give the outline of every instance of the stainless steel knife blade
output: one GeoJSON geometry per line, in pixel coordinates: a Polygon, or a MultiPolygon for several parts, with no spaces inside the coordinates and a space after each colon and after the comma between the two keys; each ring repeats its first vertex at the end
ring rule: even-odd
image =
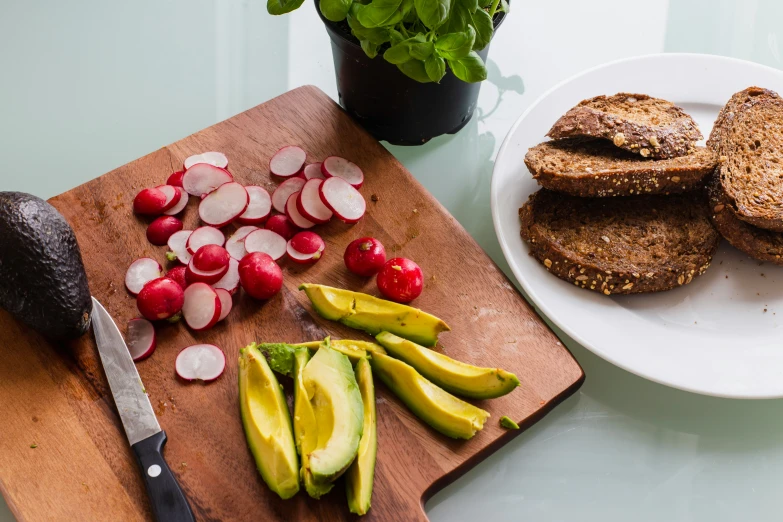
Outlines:
{"type": "Polygon", "coordinates": [[[92,325],[102,365],[127,437],[131,446],[161,431],[155,414],[123,337],[110,315],[97,299],[93,298],[92,325]]]}

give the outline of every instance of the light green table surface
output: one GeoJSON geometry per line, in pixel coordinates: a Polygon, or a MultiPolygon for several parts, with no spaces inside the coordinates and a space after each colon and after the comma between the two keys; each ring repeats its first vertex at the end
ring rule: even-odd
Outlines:
{"type": "MultiPolygon", "coordinates": [[[[309,0],[297,14],[271,18],[261,0],[81,0],[68,2],[45,0],[2,0],[0,24],[0,190],[19,190],[50,197],[180,138],[301,85],[313,84],[337,98],[329,40],[309,0]]],[[[587,372],[586,385],[547,417],[428,502],[425,508],[433,521],[559,521],[563,520],[638,521],[753,521],[780,520],[783,479],[783,401],[741,401],[710,398],[673,390],[638,378],[603,361],[569,339],[563,339],[587,372]]],[[[518,1],[492,44],[488,62],[489,78],[482,87],[477,114],[463,131],[416,148],[388,147],[443,204],[509,274],[494,233],[489,209],[489,188],[494,158],[511,124],[540,94],[558,82],[586,68],[615,59],[657,52],[701,52],[732,56],[783,68],[783,1],[777,0],[518,1]]],[[[5,505],[0,503],[0,521],[13,520],[5,505]]]]}

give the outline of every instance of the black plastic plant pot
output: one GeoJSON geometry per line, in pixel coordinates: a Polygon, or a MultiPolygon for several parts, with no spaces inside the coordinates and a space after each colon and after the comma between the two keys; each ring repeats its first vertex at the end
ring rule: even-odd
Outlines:
{"type": "MultiPolygon", "coordinates": [[[[384,140],[395,145],[420,145],[437,136],[456,133],[466,125],[475,111],[481,83],[467,83],[457,79],[449,69],[440,83],[420,83],[405,76],[396,66],[385,61],[380,54],[372,60],[365,54],[358,42],[350,33],[346,23],[334,23],[323,18],[317,0],[315,5],[331,39],[336,78],[340,104],[349,114],[378,140],[384,140]]],[[[499,27],[505,16],[505,12],[495,16],[495,30],[499,27]]],[[[488,45],[478,53],[485,62],[489,49],[488,45]]]]}

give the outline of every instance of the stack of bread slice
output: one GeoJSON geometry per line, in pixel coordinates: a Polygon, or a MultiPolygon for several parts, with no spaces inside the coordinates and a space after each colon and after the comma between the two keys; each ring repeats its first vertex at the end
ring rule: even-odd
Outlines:
{"type": "MultiPolygon", "coordinates": [[[[599,96],[581,102],[556,121],[547,135],[553,139],[530,148],[524,160],[528,168],[541,187],[519,211],[522,237],[530,244],[532,254],[553,274],[580,287],[609,295],[662,291],[687,284],[707,269],[720,241],[720,236],[710,222],[710,211],[701,189],[718,165],[720,155],[714,147],[699,147],[695,143],[703,138],[694,120],[680,108],[667,101],[640,94],[619,93],[613,96],[599,96]]],[[[779,224],[783,225],[783,207],[779,224]]]]}

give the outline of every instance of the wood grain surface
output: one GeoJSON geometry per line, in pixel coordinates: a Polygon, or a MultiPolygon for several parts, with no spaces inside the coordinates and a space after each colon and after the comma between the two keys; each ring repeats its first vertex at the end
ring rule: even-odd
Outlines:
{"type": "MultiPolygon", "coordinates": [[[[490,259],[447,211],[379,144],[318,89],[305,86],[213,126],[50,200],[74,227],[83,255],[92,292],[106,307],[121,328],[139,312],[123,285],[125,268],[139,256],[150,256],[165,265],[165,247],[154,247],[144,238],[147,221],[132,214],[131,201],[139,189],[160,184],[192,154],[214,149],[226,153],[236,180],[275,189],[267,168],[270,156],[283,145],[298,144],[308,152],[308,161],[319,161],[332,153],[354,160],[364,171],[367,179],[361,190],[368,202],[367,216],[353,227],[334,221],[316,229],[328,244],[323,259],[311,267],[282,262],[285,281],[282,293],[265,303],[240,294],[228,319],[207,332],[194,333],[181,324],[158,326],[158,350],[137,367],[169,441],[164,453],[188,497],[198,520],[335,521],[357,518],[348,513],[342,483],[319,502],[301,492],[292,500],[282,501],[263,484],[246,445],[239,414],[236,364],[239,349],[252,341],[302,342],[325,337],[370,339],[359,332],[319,318],[297,286],[302,282],[320,283],[377,294],[374,279],[363,279],[346,272],[341,257],[349,241],[368,234],[382,240],[390,256],[401,255],[419,262],[425,274],[425,291],[413,304],[444,319],[453,330],[442,335],[437,349],[459,360],[484,366],[498,366],[517,373],[523,385],[504,398],[473,402],[492,413],[483,431],[469,441],[454,441],[436,433],[413,415],[377,380],[378,456],[372,508],[365,520],[426,521],[422,502],[520,432],[503,430],[497,422],[505,414],[527,428],[580,386],[584,377],[581,368],[490,259]],[[222,377],[209,385],[184,383],[175,377],[174,360],[180,348],[199,342],[215,343],[227,353],[228,365],[222,377]]],[[[69,345],[53,346],[0,310],[0,384],[2,431],[0,438],[0,487],[14,514],[21,520],[150,520],[151,514],[137,468],[114,407],[91,334],[69,345]]],[[[184,214],[186,229],[197,226],[197,203],[193,197],[184,214]]],[[[290,392],[291,382],[280,380],[290,392]]]]}

